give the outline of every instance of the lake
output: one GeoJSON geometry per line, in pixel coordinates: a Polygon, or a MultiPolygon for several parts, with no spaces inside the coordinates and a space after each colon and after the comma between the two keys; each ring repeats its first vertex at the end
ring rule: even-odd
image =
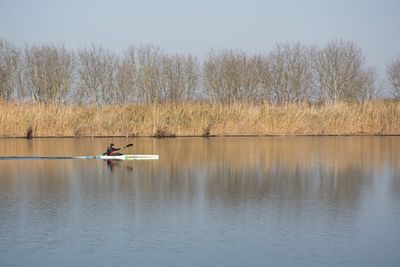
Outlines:
{"type": "Polygon", "coordinates": [[[0,139],[0,212],[0,266],[324,266],[400,266],[400,137],[219,137],[215,138],[174,138],[156,139],[152,138],[10,139],[0,139]],[[69,156],[96,155],[103,151],[111,141],[120,147],[133,142],[133,147],[122,151],[129,154],[159,154],[161,159],[154,161],[119,161],[109,162],[93,159],[7,159],[6,156],[69,156]]]}

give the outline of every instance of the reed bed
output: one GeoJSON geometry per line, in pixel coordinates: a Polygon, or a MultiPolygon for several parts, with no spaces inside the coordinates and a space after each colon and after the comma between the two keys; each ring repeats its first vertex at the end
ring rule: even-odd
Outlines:
{"type": "Polygon", "coordinates": [[[64,106],[23,103],[0,102],[0,137],[26,137],[28,132],[32,132],[33,137],[91,137],[114,136],[151,136],[160,137],[183,136],[231,136],[286,135],[400,135],[400,102],[378,100],[361,103],[339,103],[331,105],[311,105],[299,103],[283,105],[236,103],[226,105],[222,104],[196,103],[171,103],[147,105],[137,104],[106,106],[101,107],[87,106],[64,106]]]}

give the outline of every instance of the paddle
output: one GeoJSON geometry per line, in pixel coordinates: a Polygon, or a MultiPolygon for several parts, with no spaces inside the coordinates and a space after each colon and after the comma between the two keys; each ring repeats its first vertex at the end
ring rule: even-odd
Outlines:
{"type": "MultiPolygon", "coordinates": [[[[123,147],[118,151],[120,151],[128,147],[132,147],[134,145],[132,144],[127,144],[127,145],[123,147]]],[[[121,154],[120,152],[119,154],[121,154]]]]}
{"type": "Polygon", "coordinates": [[[128,147],[132,147],[134,145],[131,143],[129,144],[128,144],[122,148],[121,149],[121,150],[124,149],[128,147]]]}
{"type": "Polygon", "coordinates": [[[128,144],[126,145],[119,150],[120,151],[128,147],[132,147],[134,145],[132,144],[128,144]]]}

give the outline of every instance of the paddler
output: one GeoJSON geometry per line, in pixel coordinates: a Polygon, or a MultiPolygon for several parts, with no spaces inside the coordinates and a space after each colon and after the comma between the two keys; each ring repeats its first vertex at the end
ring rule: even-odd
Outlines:
{"type": "Polygon", "coordinates": [[[122,148],[114,147],[114,145],[112,142],[107,148],[106,153],[104,153],[108,156],[112,156],[114,151],[117,151],[121,149],[122,148]]]}

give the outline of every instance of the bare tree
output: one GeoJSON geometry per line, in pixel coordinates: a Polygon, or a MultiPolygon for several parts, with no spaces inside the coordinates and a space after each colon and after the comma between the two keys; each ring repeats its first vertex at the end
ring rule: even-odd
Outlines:
{"type": "Polygon", "coordinates": [[[252,60],[252,64],[254,64],[256,74],[258,81],[258,90],[259,100],[266,102],[272,102],[273,100],[271,89],[271,78],[272,76],[268,57],[259,55],[255,56],[252,60]]]}
{"type": "Polygon", "coordinates": [[[69,52],[62,46],[61,47],[42,45],[44,46],[34,46],[25,48],[25,64],[26,62],[25,76],[26,82],[33,101],[41,102],[46,104],[54,102],[60,104],[64,103],[71,87],[74,63],[73,54],[69,52]]]}
{"type": "Polygon", "coordinates": [[[358,100],[364,101],[365,100],[371,100],[377,97],[378,94],[377,89],[376,80],[377,82],[377,73],[374,67],[367,67],[365,70],[361,80],[360,79],[361,85],[361,89],[360,93],[358,97],[358,100]]]}
{"type": "Polygon", "coordinates": [[[203,78],[204,86],[207,92],[208,96],[212,102],[223,101],[226,97],[221,85],[220,74],[221,64],[220,59],[219,61],[215,52],[211,51],[207,56],[204,63],[203,72],[203,78]]]}
{"type": "Polygon", "coordinates": [[[6,40],[0,39],[0,99],[8,101],[12,99],[13,95],[17,94],[16,89],[18,82],[18,78],[20,67],[19,61],[20,53],[18,49],[11,43],[6,40]]]}
{"type": "Polygon", "coordinates": [[[193,99],[194,96],[198,88],[200,76],[200,72],[199,65],[196,58],[190,55],[186,55],[184,58],[184,82],[185,100],[193,99]]]}
{"type": "Polygon", "coordinates": [[[184,93],[183,86],[183,62],[179,56],[175,56],[163,55],[161,61],[161,68],[162,94],[161,99],[171,102],[175,102],[180,101],[184,93]]]}
{"type": "Polygon", "coordinates": [[[236,101],[253,101],[258,98],[260,81],[256,64],[259,59],[256,57],[249,58],[244,52],[237,52],[230,50],[223,50],[216,53],[212,51],[208,54],[204,64],[203,75],[204,82],[206,89],[211,101],[230,103],[236,101]]]}
{"type": "Polygon", "coordinates": [[[122,58],[117,66],[116,73],[117,88],[116,89],[116,95],[115,95],[117,103],[125,103],[132,99],[136,97],[137,99],[137,74],[138,70],[135,48],[131,47],[126,51],[125,51],[122,58]]]}
{"type": "Polygon", "coordinates": [[[81,94],[88,99],[89,103],[93,103],[99,106],[102,104],[109,104],[115,102],[116,92],[116,69],[118,62],[117,57],[109,51],[102,48],[98,48],[93,45],[90,49],[83,49],[78,51],[79,63],[79,67],[78,71],[81,94]]]}
{"type": "Polygon", "coordinates": [[[137,77],[137,95],[139,102],[148,104],[156,102],[161,102],[162,98],[162,90],[163,86],[161,78],[161,53],[159,47],[149,46],[140,47],[137,51],[137,62],[138,66],[137,77]]]}
{"type": "Polygon", "coordinates": [[[398,57],[392,60],[387,69],[387,73],[389,82],[391,87],[391,92],[392,96],[396,98],[396,99],[400,99],[400,56],[398,56],[398,57]]]}
{"type": "Polygon", "coordinates": [[[268,59],[270,71],[270,91],[272,100],[278,103],[288,103],[309,100],[311,96],[311,79],[312,75],[310,49],[298,43],[292,45],[288,43],[283,44],[277,44],[274,49],[270,53],[268,59]]]}
{"type": "Polygon", "coordinates": [[[329,42],[322,50],[317,51],[314,64],[315,76],[314,83],[319,94],[320,99],[330,103],[345,100],[361,100],[366,98],[366,92],[371,91],[369,87],[373,85],[374,81],[373,71],[365,66],[365,57],[361,49],[356,46],[352,42],[339,40],[329,42]]]}
{"type": "Polygon", "coordinates": [[[250,102],[254,102],[259,101],[262,83],[261,77],[263,79],[261,70],[259,69],[260,65],[259,64],[262,59],[258,56],[253,56],[251,57],[246,57],[244,61],[241,65],[241,84],[239,92],[239,99],[242,101],[250,102]]]}
{"type": "Polygon", "coordinates": [[[162,99],[169,102],[179,102],[185,100],[187,101],[190,100],[196,88],[198,80],[198,66],[196,60],[192,56],[188,56],[175,54],[176,55],[164,55],[161,60],[162,64],[161,66],[162,84],[163,85],[162,92],[162,99]]]}

